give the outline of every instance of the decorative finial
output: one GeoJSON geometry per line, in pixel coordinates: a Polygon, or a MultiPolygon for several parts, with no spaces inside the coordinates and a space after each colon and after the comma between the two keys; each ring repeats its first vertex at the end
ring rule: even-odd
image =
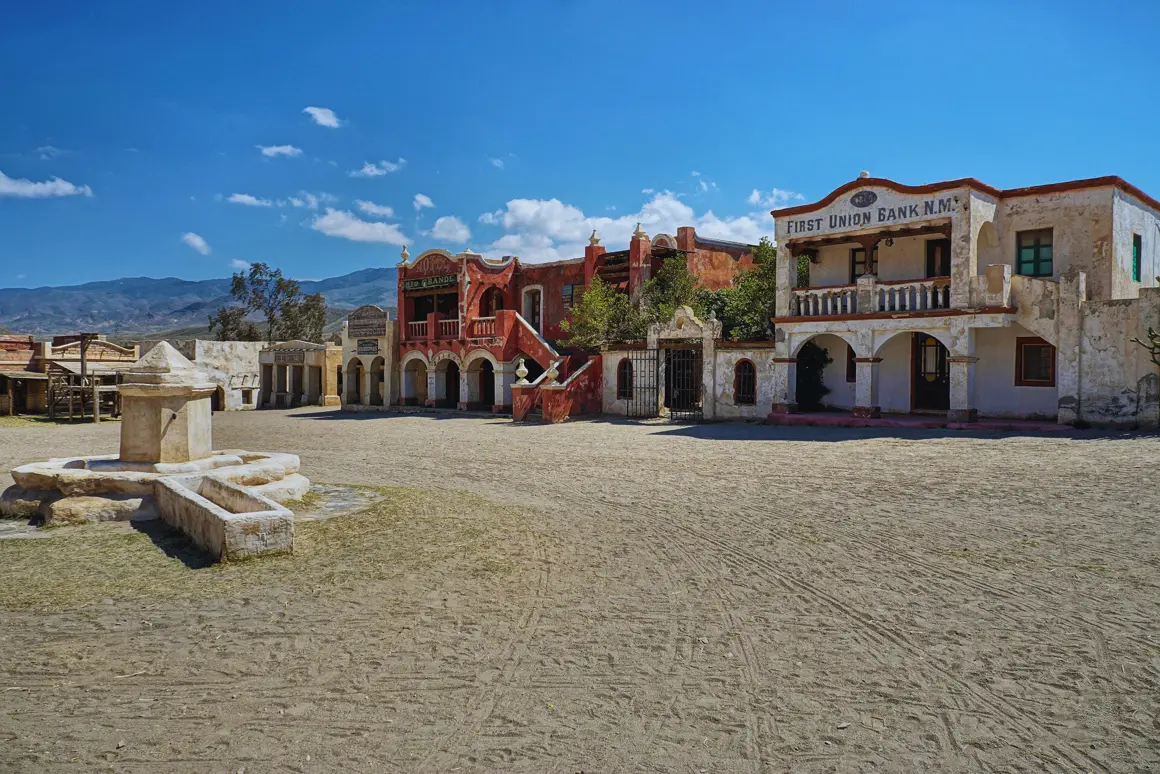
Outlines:
{"type": "Polygon", "coordinates": [[[859,179],[865,179],[870,177],[870,174],[868,170],[862,170],[859,175],[859,179]]]}
{"type": "Polygon", "coordinates": [[[600,239],[595,228],[593,230],[588,243],[592,246],[596,246],[600,244],[600,239]]]}
{"type": "Polygon", "coordinates": [[[515,372],[518,379],[518,384],[527,384],[526,378],[528,374],[528,370],[522,357],[518,361],[517,367],[515,372]]]}
{"type": "Polygon", "coordinates": [[[557,384],[558,371],[555,364],[551,364],[545,374],[545,384],[557,384]]]}
{"type": "Polygon", "coordinates": [[[640,221],[636,224],[636,229],[633,234],[633,238],[639,239],[643,238],[647,238],[647,234],[642,230],[640,221]]]}
{"type": "Polygon", "coordinates": [[[407,245],[404,245],[401,254],[401,258],[405,261],[409,259],[410,255],[407,248],[407,245]]]}

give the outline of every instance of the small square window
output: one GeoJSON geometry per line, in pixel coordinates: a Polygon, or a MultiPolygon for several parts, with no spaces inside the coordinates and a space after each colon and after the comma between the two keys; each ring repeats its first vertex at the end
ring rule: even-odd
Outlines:
{"type": "Polygon", "coordinates": [[[1041,229],[1032,231],[1022,231],[1017,233],[1016,274],[1035,277],[1053,277],[1053,229],[1041,229]]]}
{"type": "Polygon", "coordinates": [[[1132,244],[1132,280],[1138,282],[1141,280],[1142,266],[1142,236],[1138,234],[1134,234],[1132,244]]]}
{"type": "Polygon", "coordinates": [[[1055,386],[1055,368],[1056,352],[1054,347],[1042,339],[1035,337],[1018,337],[1016,343],[1015,386],[1055,386]]]}
{"type": "Polygon", "coordinates": [[[878,253],[878,247],[875,245],[870,255],[869,261],[867,261],[865,248],[854,248],[850,250],[850,284],[856,283],[858,278],[864,275],[877,273],[878,253]]]}

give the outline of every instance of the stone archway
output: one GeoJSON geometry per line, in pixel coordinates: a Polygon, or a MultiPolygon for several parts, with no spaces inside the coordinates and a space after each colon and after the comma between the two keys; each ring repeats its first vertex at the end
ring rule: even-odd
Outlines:
{"type": "Polygon", "coordinates": [[[424,405],[428,398],[428,381],[429,365],[425,357],[420,352],[411,352],[403,359],[403,375],[401,389],[401,397],[403,405],[424,405]]]}
{"type": "Polygon", "coordinates": [[[381,355],[374,358],[370,365],[370,389],[367,403],[371,405],[384,405],[385,401],[385,358],[381,355]]]}
{"type": "Polygon", "coordinates": [[[364,396],[362,392],[363,378],[363,369],[362,364],[358,357],[354,357],[348,362],[345,374],[346,398],[346,403],[356,405],[364,403],[364,396]]]}

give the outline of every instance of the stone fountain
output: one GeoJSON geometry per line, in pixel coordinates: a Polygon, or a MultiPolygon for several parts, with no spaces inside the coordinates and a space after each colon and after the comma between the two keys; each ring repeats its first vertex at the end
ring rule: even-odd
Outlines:
{"type": "Polygon", "coordinates": [[[123,373],[121,391],[123,408],[119,455],[65,457],[23,465],[11,471],[15,484],[0,496],[0,515],[42,517],[46,524],[161,518],[190,535],[200,546],[221,557],[234,558],[293,548],[292,513],[279,503],[301,498],[311,485],[299,472],[299,458],[293,454],[212,449],[211,396],[215,387],[198,368],[170,345],[163,341],[123,373]]]}

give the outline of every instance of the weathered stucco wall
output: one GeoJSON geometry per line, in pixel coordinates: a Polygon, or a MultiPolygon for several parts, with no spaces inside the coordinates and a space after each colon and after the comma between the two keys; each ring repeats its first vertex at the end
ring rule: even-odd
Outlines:
{"type": "Polygon", "coordinates": [[[767,345],[759,344],[749,347],[740,347],[731,344],[725,349],[719,345],[715,352],[716,362],[714,391],[712,397],[716,404],[716,418],[721,419],[764,419],[769,413],[773,396],[773,386],[771,360],[774,355],[774,349],[771,343],[767,345]],[[751,405],[738,405],[735,398],[735,378],[737,364],[743,360],[749,360],[755,365],[755,403],[751,405]]]}
{"type": "MultiPolygon", "coordinates": [[[[621,350],[610,350],[601,352],[602,364],[602,406],[603,413],[623,416],[627,415],[630,400],[617,398],[617,369],[620,362],[629,356],[629,352],[621,350]]],[[[642,377],[634,371],[634,383],[642,377]]]]}
{"type": "Polygon", "coordinates": [[[1140,288],[1156,287],[1156,275],[1160,273],[1160,214],[1145,205],[1133,196],[1117,189],[1113,203],[1114,212],[1113,261],[1111,268],[1111,299],[1137,298],[1140,288]],[[1142,243],[1140,281],[1132,280],[1132,251],[1134,235],[1139,235],[1142,243]]]}
{"type": "Polygon", "coordinates": [[[1053,386],[1015,386],[1016,342],[1017,337],[1030,337],[1036,334],[1019,326],[1003,328],[979,329],[975,331],[975,352],[979,359],[975,368],[975,402],[980,416],[1018,418],[1055,419],[1057,412],[1057,388],[1053,386]]]}
{"type": "MultiPolygon", "coordinates": [[[[266,343],[261,342],[223,341],[191,339],[187,340],[168,340],[170,344],[188,359],[192,361],[208,376],[209,380],[221,387],[224,400],[221,410],[243,410],[256,408],[258,404],[260,381],[259,354],[266,343]]],[[[153,349],[160,340],[139,341],[140,350],[143,356],[153,349]]]]}
{"type": "Polygon", "coordinates": [[[833,408],[850,409],[855,405],[855,383],[846,381],[846,358],[850,347],[846,341],[835,335],[824,334],[814,338],[812,343],[826,350],[832,362],[827,365],[823,372],[823,385],[830,390],[823,399],[823,405],[833,408]]]}

